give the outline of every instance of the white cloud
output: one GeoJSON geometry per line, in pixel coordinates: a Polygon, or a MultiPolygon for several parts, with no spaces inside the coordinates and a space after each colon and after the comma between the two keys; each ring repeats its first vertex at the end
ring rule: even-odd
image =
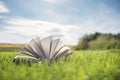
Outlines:
{"type": "Polygon", "coordinates": [[[76,34],[73,33],[78,30],[78,27],[73,25],[63,25],[51,22],[44,21],[38,20],[34,20],[22,18],[13,18],[11,19],[5,20],[5,22],[7,25],[8,26],[4,26],[4,31],[3,31],[0,33],[4,36],[1,40],[1,41],[12,42],[20,43],[29,42],[27,41],[31,39],[32,38],[36,38],[34,37],[40,36],[40,38],[42,38],[49,35],[53,35],[56,38],[61,38],[64,42],[66,44],[76,44],[76,43],[78,39],[77,39],[79,35],[76,38],[76,34]]]}
{"type": "Polygon", "coordinates": [[[10,11],[1,0],[0,2],[0,13],[9,13],[10,11]]]}
{"type": "Polygon", "coordinates": [[[75,44],[77,43],[79,38],[86,34],[94,33],[94,32],[111,33],[116,33],[120,32],[120,28],[119,25],[120,25],[119,21],[117,21],[112,18],[103,19],[106,20],[101,23],[102,22],[98,22],[94,20],[86,20],[86,22],[82,23],[81,24],[76,26],[77,25],[65,25],[52,22],[45,21],[39,20],[35,20],[23,18],[18,18],[19,17],[15,18],[9,18],[8,20],[8,18],[4,20],[4,23],[7,25],[2,26],[4,29],[0,31],[0,33],[3,37],[0,40],[0,42],[4,42],[19,43],[25,43],[38,36],[41,38],[46,37],[44,36],[52,35],[56,38],[61,38],[64,42],[66,44],[75,44]]]}

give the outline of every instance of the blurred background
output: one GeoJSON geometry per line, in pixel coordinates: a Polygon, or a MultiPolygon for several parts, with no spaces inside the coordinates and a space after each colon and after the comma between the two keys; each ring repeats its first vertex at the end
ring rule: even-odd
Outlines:
{"type": "Polygon", "coordinates": [[[119,49],[120,47],[120,1],[118,0],[68,0],[0,0],[0,50],[9,50],[11,48],[17,50],[19,50],[23,45],[24,44],[28,42],[33,38],[37,37],[38,36],[41,38],[45,37],[49,35],[53,35],[56,38],[60,38],[65,44],[70,46],[73,50],[90,49],[119,49]]]}

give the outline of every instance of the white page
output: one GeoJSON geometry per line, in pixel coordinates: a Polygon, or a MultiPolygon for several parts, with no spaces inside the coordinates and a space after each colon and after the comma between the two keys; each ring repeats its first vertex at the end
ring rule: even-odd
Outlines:
{"type": "Polygon", "coordinates": [[[30,44],[30,42],[28,45],[27,43],[23,49],[26,49],[24,48],[29,49],[27,50],[31,52],[30,53],[34,55],[34,56],[38,58],[39,56],[33,49],[30,44]]]}
{"type": "Polygon", "coordinates": [[[64,55],[68,53],[67,52],[70,50],[66,47],[64,47],[60,50],[59,51],[54,58],[55,60],[55,58],[59,58],[59,57],[64,55]]]}
{"type": "Polygon", "coordinates": [[[44,38],[41,40],[41,44],[45,54],[47,59],[49,59],[50,47],[51,42],[53,38],[51,37],[53,36],[49,36],[49,37],[44,38]]]}
{"type": "Polygon", "coordinates": [[[39,48],[41,52],[45,59],[45,54],[42,47],[41,43],[41,39],[40,41],[39,37],[35,38],[34,40],[37,44],[37,45],[39,48]]]}
{"type": "Polygon", "coordinates": [[[44,56],[41,51],[38,45],[39,41],[37,44],[34,40],[34,38],[30,43],[31,46],[38,56],[39,54],[40,57],[44,57],[44,56]]]}
{"type": "Polygon", "coordinates": [[[61,39],[56,39],[52,41],[52,43],[50,55],[50,60],[52,58],[55,53],[55,51],[57,47],[60,40],[61,39]]]}

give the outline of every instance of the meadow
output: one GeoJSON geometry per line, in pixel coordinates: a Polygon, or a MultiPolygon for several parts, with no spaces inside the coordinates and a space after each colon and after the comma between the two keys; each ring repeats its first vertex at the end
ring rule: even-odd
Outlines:
{"type": "Polygon", "coordinates": [[[61,60],[56,62],[56,61],[51,64],[46,63],[48,62],[41,63],[41,62],[29,65],[24,63],[16,64],[13,61],[14,58],[17,54],[18,56],[18,51],[5,51],[0,52],[0,80],[120,80],[120,50],[102,50],[104,51],[98,50],[82,50],[80,51],[74,51],[73,54],[66,58],[62,58],[61,60]]]}
{"type": "Polygon", "coordinates": [[[21,44],[17,44],[5,43],[0,43],[0,52],[4,52],[3,51],[5,52],[18,51],[25,45],[21,44]]]}

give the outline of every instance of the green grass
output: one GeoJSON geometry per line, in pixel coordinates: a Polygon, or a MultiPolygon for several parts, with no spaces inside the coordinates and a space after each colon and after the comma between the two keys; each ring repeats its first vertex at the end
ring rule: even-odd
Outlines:
{"type": "Polygon", "coordinates": [[[71,55],[67,58],[61,59],[60,61],[56,62],[54,62],[50,65],[46,63],[39,63],[30,65],[24,64],[20,63],[22,64],[16,65],[16,64],[12,62],[14,57],[17,55],[17,52],[0,52],[0,80],[120,80],[120,51],[118,50],[112,50],[96,51],[92,51],[88,50],[86,51],[82,50],[84,51],[76,51],[71,55]]]}

